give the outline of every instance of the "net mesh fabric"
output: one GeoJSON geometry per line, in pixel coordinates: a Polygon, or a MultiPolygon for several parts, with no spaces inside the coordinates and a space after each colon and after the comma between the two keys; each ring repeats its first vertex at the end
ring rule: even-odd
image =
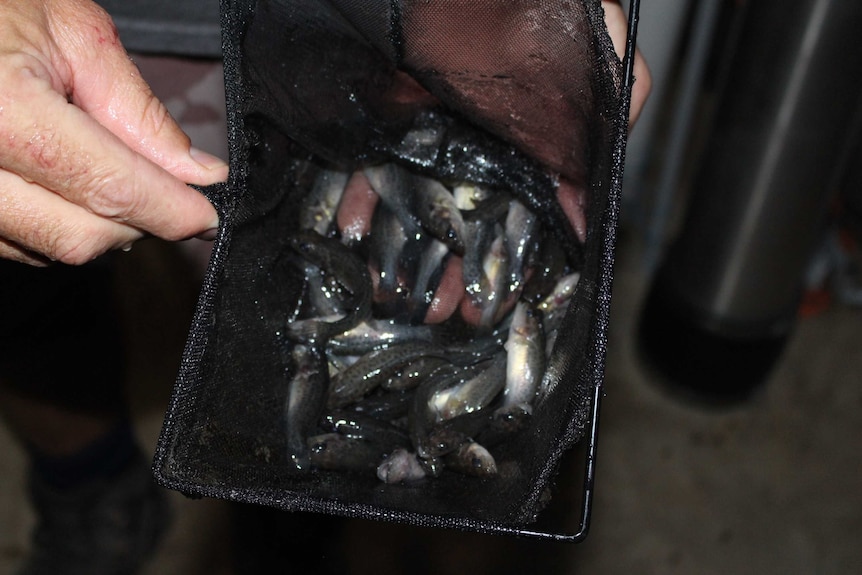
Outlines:
{"type": "MultiPolygon", "coordinates": [[[[620,136],[626,129],[626,96],[620,88],[621,68],[606,33],[600,1],[461,1],[225,0],[222,9],[231,166],[229,184],[205,190],[221,213],[222,223],[156,456],[155,469],[160,483],[187,493],[263,504],[289,510],[303,510],[484,531],[531,522],[540,510],[562,454],[585,434],[592,392],[603,376],[606,326],[621,165],[620,136]],[[530,433],[522,433],[495,453],[500,473],[482,480],[449,473],[420,485],[382,485],[375,476],[340,472],[291,473],[281,419],[290,367],[284,359],[284,329],[302,293],[303,278],[279,258],[290,233],[298,227],[298,207],[317,170],[325,166],[348,170],[391,160],[435,178],[461,179],[511,188],[563,182],[586,196],[587,239],[582,253],[582,277],[555,345],[549,368],[555,383],[551,395],[536,408],[530,433]],[[428,146],[418,146],[404,135],[431,124],[442,136],[428,146]]],[[[553,195],[535,200],[545,214],[560,209],[553,195]]]]}

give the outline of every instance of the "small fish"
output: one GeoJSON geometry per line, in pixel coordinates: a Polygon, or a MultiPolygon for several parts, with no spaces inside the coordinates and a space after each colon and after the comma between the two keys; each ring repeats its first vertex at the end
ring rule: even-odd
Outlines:
{"type": "Polygon", "coordinates": [[[455,202],[454,196],[443,184],[436,180],[412,174],[411,181],[413,195],[411,199],[412,209],[424,229],[431,235],[445,244],[454,252],[460,255],[464,253],[464,247],[463,231],[464,223],[462,215],[455,202]]]}
{"type": "Polygon", "coordinates": [[[426,457],[424,458],[419,458],[420,464],[425,471],[426,476],[432,478],[437,478],[441,476],[445,468],[443,458],[435,457],[426,457]]]}
{"type": "Polygon", "coordinates": [[[326,353],[328,369],[330,379],[357,361],[359,358],[358,356],[342,355],[331,353],[328,348],[326,353]]]}
{"type": "Polygon", "coordinates": [[[503,408],[515,405],[524,406],[529,410],[534,403],[545,369],[545,345],[542,327],[538,312],[527,302],[519,301],[516,305],[505,347],[507,354],[506,381],[503,398],[503,408]]]}
{"type": "Polygon", "coordinates": [[[285,429],[287,441],[288,458],[296,470],[304,472],[310,470],[310,460],[306,441],[316,428],[318,418],[325,401],[328,384],[328,373],[325,355],[315,348],[296,344],[291,353],[294,365],[294,374],[288,384],[288,392],[284,410],[285,429]]]}
{"type": "Polygon", "coordinates": [[[493,193],[487,187],[467,182],[463,182],[453,186],[452,194],[455,200],[455,204],[462,212],[476,210],[482,202],[492,196],[493,193]]]}
{"type": "Polygon", "coordinates": [[[412,400],[408,414],[408,429],[410,437],[418,455],[424,459],[432,457],[428,443],[428,435],[434,427],[436,415],[430,407],[432,398],[438,391],[453,387],[474,376],[477,371],[476,366],[459,367],[452,364],[448,364],[440,367],[427,377],[418,387],[412,400]]]}
{"type": "Polygon", "coordinates": [[[500,310],[504,301],[509,293],[507,285],[508,258],[503,235],[498,235],[491,244],[490,248],[483,261],[483,270],[485,281],[482,288],[483,297],[479,325],[480,331],[488,331],[497,323],[500,310]]]}
{"type": "Polygon", "coordinates": [[[347,311],[343,317],[331,322],[315,319],[301,320],[289,324],[288,329],[293,337],[302,341],[321,344],[335,335],[345,332],[371,316],[372,286],[370,275],[365,262],[336,239],[324,237],[313,231],[300,231],[289,238],[289,244],[292,249],[306,260],[334,278],[350,295],[344,306],[347,311]]]}
{"type": "Polygon", "coordinates": [[[580,279],[580,272],[575,272],[559,279],[553,290],[538,304],[537,308],[542,314],[543,326],[546,336],[546,353],[550,355],[556,340],[563,319],[568,309],[569,303],[580,279]]]}
{"type": "Polygon", "coordinates": [[[428,435],[426,444],[428,453],[435,456],[441,456],[453,451],[464,443],[468,443],[474,439],[486,447],[491,448],[510,440],[513,435],[526,428],[531,416],[521,408],[516,407],[494,409],[492,404],[485,408],[453,417],[437,423],[428,435]]]}
{"type": "Polygon", "coordinates": [[[436,149],[428,149],[417,155],[415,151],[396,147],[392,151],[401,162],[420,173],[451,181],[471,181],[490,187],[509,191],[542,220],[542,227],[554,234],[575,269],[582,269],[584,256],[583,247],[571,222],[558,201],[557,192],[559,185],[556,176],[536,161],[510,144],[475,126],[457,119],[438,110],[427,110],[416,120],[417,126],[443,134],[436,149]]]}
{"type": "Polygon", "coordinates": [[[423,447],[426,457],[436,458],[444,456],[453,451],[465,443],[470,442],[472,437],[455,428],[449,427],[436,427],[431,430],[423,443],[423,447]]]}
{"type": "Polygon", "coordinates": [[[313,264],[309,264],[304,267],[306,283],[306,290],[311,311],[314,317],[333,316],[344,316],[344,311],[342,303],[343,291],[335,281],[313,264]]]}
{"type": "Polygon", "coordinates": [[[437,357],[429,356],[415,359],[408,364],[404,366],[394,375],[381,384],[380,388],[389,391],[402,391],[417,388],[426,377],[427,377],[436,369],[449,361],[437,357]]]}
{"type": "Polygon", "coordinates": [[[393,452],[389,454],[377,468],[377,475],[380,480],[388,484],[406,483],[418,481],[425,478],[427,474],[426,468],[422,464],[416,454],[404,448],[396,448],[393,452]]]}
{"type": "Polygon", "coordinates": [[[495,189],[493,192],[488,194],[480,200],[476,201],[474,210],[464,212],[464,216],[465,222],[469,220],[492,220],[498,223],[503,223],[507,215],[512,197],[509,193],[495,189]]]}
{"type": "Polygon", "coordinates": [[[340,202],[349,177],[349,173],[324,169],[320,171],[311,189],[305,197],[301,207],[299,227],[306,230],[312,230],[324,236],[330,235],[340,202]]]}
{"type": "Polygon", "coordinates": [[[421,324],[424,320],[444,271],[446,258],[449,253],[449,247],[442,241],[432,238],[423,255],[415,281],[412,287],[408,303],[410,314],[409,320],[411,324],[421,324]]]}
{"type": "Polygon", "coordinates": [[[465,474],[477,477],[490,477],[497,474],[497,466],[494,458],[486,448],[475,442],[469,442],[462,445],[452,452],[446,455],[443,459],[446,467],[455,471],[465,474]]]}
{"type": "Polygon", "coordinates": [[[513,404],[500,407],[493,412],[489,425],[485,428],[477,435],[477,439],[481,440],[484,445],[492,446],[501,443],[512,435],[519,432],[527,427],[532,418],[532,410],[529,406],[513,404]]]}
{"type": "Polygon", "coordinates": [[[461,214],[456,205],[452,193],[441,183],[432,179],[418,176],[395,164],[389,164],[366,167],[364,173],[374,190],[379,196],[383,204],[387,206],[401,223],[407,236],[412,237],[424,230],[434,237],[447,244],[456,253],[463,253],[464,246],[462,233],[463,221],[461,214]]]}
{"type": "Polygon", "coordinates": [[[544,298],[540,302],[536,308],[546,317],[565,310],[579,282],[581,274],[578,271],[559,278],[552,291],[544,298]]]}
{"type": "Polygon", "coordinates": [[[420,230],[419,221],[412,208],[411,174],[406,170],[395,164],[390,163],[381,165],[366,167],[363,172],[371,186],[380,198],[381,202],[393,213],[402,224],[405,234],[409,237],[415,236],[420,230]]]}
{"type": "Polygon", "coordinates": [[[329,395],[327,401],[327,406],[332,409],[343,407],[360,399],[412,361],[421,357],[436,357],[445,359],[448,355],[444,348],[423,342],[408,342],[369,352],[349,367],[337,375],[331,382],[329,395]]]}
{"type": "Polygon", "coordinates": [[[409,390],[395,391],[389,393],[373,394],[366,397],[348,407],[349,410],[376,418],[394,421],[407,415],[415,393],[414,388],[409,390]]]}
{"type": "Polygon", "coordinates": [[[328,343],[328,350],[334,353],[352,355],[362,355],[392,345],[417,341],[431,342],[437,337],[437,333],[443,331],[432,326],[422,325],[407,325],[397,322],[393,319],[378,319],[370,318],[351,329],[330,339],[328,343]]]}
{"type": "Polygon", "coordinates": [[[484,258],[488,252],[495,237],[495,222],[492,218],[486,219],[468,219],[465,223],[465,230],[466,246],[463,258],[462,273],[466,291],[476,304],[481,304],[483,300],[483,288],[486,282],[483,267],[484,258]]]}
{"type": "Polygon", "coordinates": [[[394,447],[361,439],[356,439],[337,433],[327,433],[313,436],[308,439],[308,448],[311,464],[316,468],[329,470],[356,471],[375,470],[379,464],[394,447]]]}
{"type": "Polygon", "coordinates": [[[429,408],[435,415],[435,420],[438,422],[476,411],[486,407],[505,387],[507,365],[506,354],[499,354],[493,359],[484,363],[481,371],[473,377],[454,387],[437,391],[431,397],[429,408]]]}
{"type": "Polygon", "coordinates": [[[508,257],[509,293],[513,292],[523,288],[526,263],[529,255],[535,248],[535,237],[538,225],[537,217],[517,200],[511,200],[505,223],[505,238],[508,257]]]}
{"type": "Polygon", "coordinates": [[[336,432],[354,439],[360,439],[380,444],[397,445],[406,447],[410,445],[410,441],[405,431],[387,421],[372,417],[368,415],[347,410],[336,410],[324,414],[320,421],[320,426],[324,431],[336,432]]]}
{"type": "Polygon", "coordinates": [[[372,255],[377,264],[379,276],[375,298],[376,305],[383,316],[394,316],[398,306],[398,300],[404,298],[399,280],[400,262],[402,252],[408,240],[404,227],[394,213],[385,204],[378,207],[372,219],[371,248],[372,255]]]}

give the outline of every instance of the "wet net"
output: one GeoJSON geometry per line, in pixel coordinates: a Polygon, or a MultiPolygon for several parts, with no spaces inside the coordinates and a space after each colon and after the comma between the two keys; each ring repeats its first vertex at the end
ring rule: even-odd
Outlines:
{"type": "Polygon", "coordinates": [[[205,190],[220,212],[222,222],[156,455],[155,472],[160,483],[188,494],[264,504],[280,508],[484,531],[530,523],[544,506],[562,454],[585,436],[593,395],[603,377],[612,262],[628,102],[599,1],[512,1],[226,0],[222,4],[231,168],[229,184],[205,190]],[[348,336],[365,327],[357,349],[348,336]],[[396,349],[401,360],[381,359],[396,349]]]}

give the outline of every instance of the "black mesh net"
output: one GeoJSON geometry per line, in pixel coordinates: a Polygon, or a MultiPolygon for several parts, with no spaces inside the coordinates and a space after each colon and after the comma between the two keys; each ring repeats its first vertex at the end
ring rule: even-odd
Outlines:
{"type": "MultiPolygon", "coordinates": [[[[230,182],[205,190],[221,212],[222,224],[156,456],[155,473],[162,484],[187,493],[303,510],[485,531],[532,522],[543,505],[562,453],[585,435],[592,395],[603,376],[612,259],[628,102],[598,0],[512,1],[227,0],[222,3],[231,155],[230,182]],[[360,320],[381,320],[424,330],[424,348],[445,350],[426,380],[457,370],[476,372],[506,355],[516,301],[529,301],[524,317],[546,319],[553,311],[535,312],[549,288],[536,288],[544,270],[554,270],[551,280],[577,273],[580,279],[545,335],[538,388],[528,393],[526,423],[505,409],[515,391],[501,391],[467,414],[484,421],[458,437],[494,437],[486,426],[517,419],[522,429],[498,434],[490,449],[496,474],[458,473],[451,457],[416,456],[417,420],[433,427],[416,406],[438,397],[421,385],[411,391],[364,391],[365,400],[332,403],[336,363],[360,360],[338,360],[324,354],[344,330],[360,320]],[[335,429],[350,438],[348,455],[306,437],[333,431],[322,418],[334,409],[367,416],[373,402],[388,404],[385,431],[406,438],[403,448],[419,462],[424,478],[385,484],[374,470],[378,463],[350,463],[373,440],[335,429]],[[465,271],[479,239],[478,222],[490,222],[490,235],[512,245],[512,230],[537,229],[524,241],[526,278],[508,278],[496,296],[501,306],[487,312],[488,290],[473,298],[467,273],[447,272],[455,263],[465,271]],[[452,198],[463,221],[438,231],[435,224],[454,215],[443,209],[430,224],[417,213],[424,209],[417,190],[428,188],[452,198]],[[338,208],[314,210],[313,195],[323,187],[340,190],[338,208]],[[394,289],[385,288],[386,246],[400,246],[394,289]],[[530,223],[507,224],[515,205],[525,207],[530,223]],[[316,297],[322,292],[336,303],[332,320],[316,297]],[[419,283],[432,252],[442,259],[419,283]],[[336,456],[336,465],[323,464],[321,451],[336,456]],[[318,387],[300,388],[298,380],[316,379],[318,387]],[[395,397],[407,399],[403,411],[392,406],[395,397]],[[397,181],[395,195],[379,189],[397,181]]],[[[480,265],[486,287],[495,261],[483,254],[480,265]]]]}

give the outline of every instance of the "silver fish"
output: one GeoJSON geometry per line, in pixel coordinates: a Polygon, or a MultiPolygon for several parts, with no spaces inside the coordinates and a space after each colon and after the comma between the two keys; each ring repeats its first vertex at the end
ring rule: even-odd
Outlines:
{"type": "Polygon", "coordinates": [[[545,347],[544,336],[539,314],[529,303],[520,300],[516,305],[508,338],[505,345],[507,356],[506,383],[503,396],[503,407],[518,406],[526,406],[528,412],[534,403],[544,371],[545,361],[545,347]]]}
{"type": "Polygon", "coordinates": [[[449,253],[449,247],[441,241],[432,238],[428,246],[424,251],[415,281],[412,287],[409,300],[410,322],[417,325],[423,321],[439,284],[439,280],[442,275],[446,258],[449,253]]]}
{"type": "Polygon", "coordinates": [[[497,466],[494,458],[486,448],[475,442],[470,442],[462,445],[452,452],[446,455],[443,459],[447,468],[469,475],[479,477],[489,477],[497,474],[497,466]]]}
{"type": "Polygon", "coordinates": [[[454,253],[464,254],[463,226],[464,222],[461,213],[456,204],[453,194],[441,183],[433,179],[412,175],[412,186],[413,190],[412,207],[422,226],[426,230],[434,237],[446,244],[454,253]]]}
{"type": "Polygon", "coordinates": [[[526,428],[532,417],[532,407],[524,405],[510,405],[500,407],[493,412],[489,425],[476,436],[483,444],[491,446],[500,443],[507,438],[516,433],[526,428]]]}
{"type": "Polygon", "coordinates": [[[465,443],[471,441],[471,437],[457,429],[448,427],[434,427],[428,434],[423,443],[423,447],[426,457],[430,457],[435,458],[444,456],[453,451],[465,443]]]}
{"type": "Polygon", "coordinates": [[[490,197],[492,193],[489,189],[483,186],[465,182],[457,184],[453,187],[452,193],[455,200],[455,204],[461,211],[471,211],[477,209],[482,202],[490,197]]]}
{"type": "Polygon", "coordinates": [[[503,235],[498,235],[492,243],[483,263],[483,270],[486,283],[483,284],[483,294],[482,310],[479,325],[480,330],[485,331],[490,330],[497,322],[498,313],[504,300],[508,296],[509,292],[507,285],[508,258],[503,235]]]}
{"type": "Polygon", "coordinates": [[[284,408],[284,417],[288,454],[291,463],[298,471],[307,471],[311,468],[307,444],[307,439],[314,431],[326,397],[328,382],[328,375],[325,357],[323,353],[314,348],[298,344],[293,347],[292,354],[294,365],[294,374],[288,384],[288,393],[284,408]]]}
{"type": "Polygon", "coordinates": [[[495,221],[491,219],[468,219],[465,223],[465,240],[466,246],[462,266],[462,275],[466,291],[476,304],[480,304],[483,300],[483,287],[486,283],[483,267],[484,260],[495,237],[495,221]]]}
{"type": "Polygon", "coordinates": [[[331,322],[315,319],[301,320],[289,324],[288,329],[292,337],[303,341],[321,344],[335,335],[345,332],[371,316],[372,288],[370,274],[364,261],[334,238],[326,238],[313,231],[300,231],[289,238],[290,247],[309,262],[332,276],[349,294],[345,306],[347,313],[339,319],[331,322]]]}
{"type": "Polygon", "coordinates": [[[459,367],[451,364],[447,364],[440,367],[427,377],[418,387],[410,405],[410,409],[408,413],[408,429],[410,437],[418,455],[425,460],[432,456],[428,442],[428,435],[434,427],[436,415],[430,407],[432,398],[436,392],[455,386],[474,376],[477,371],[476,366],[459,367]]]}
{"type": "Polygon", "coordinates": [[[396,391],[380,394],[372,394],[349,406],[350,410],[376,418],[394,421],[407,415],[415,394],[415,389],[400,391],[396,391]]]}
{"type": "Polygon", "coordinates": [[[299,225],[301,229],[313,230],[322,235],[329,235],[342,196],[350,174],[344,172],[329,170],[321,170],[309,192],[302,202],[299,225]]]}
{"type": "Polygon", "coordinates": [[[327,433],[313,436],[308,439],[308,450],[312,465],[320,469],[335,470],[350,470],[354,471],[375,470],[378,465],[394,447],[361,439],[356,439],[337,433],[327,433]]]}
{"type": "Polygon", "coordinates": [[[338,433],[354,439],[360,439],[388,445],[408,447],[411,443],[405,431],[384,420],[353,411],[343,410],[337,410],[325,414],[321,419],[320,425],[323,430],[338,433]]]}
{"type": "Polygon", "coordinates": [[[371,250],[373,256],[377,263],[379,274],[379,279],[377,289],[377,305],[384,316],[391,316],[395,314],[399,299],[404,299],[406,295],[400,295],[401,287],[399,283],[400,260],[402,252],[408,240],[404,227],[398,217],[384,204],[378,206],[372,219],[371,250]]]}
{"type": "Polygon", "coordinates": [[[380,197],[383,204],[394,213],[401,223],[408,237],[414,236],[423,229],[433,236],[447,244],[454,252],[463,253],[464,246],[462,236],[463,221],[460,211],[455,204],[453,195],[444,185],[435,180],[414,175],[396,164],[382,164],[384,165],[365,167],[364,173],[374,190],[380,197]]]}
{"type": "Polygon", "coordinates": [[[546,336],[546,355],[550,355],[558,335],[560,326],[568,308],[569,303],[580,279],[580,273],[576,272],[560,278],[551,293],[538,304],[537,309],[542,313],[543,325],[546,336]]]}
{"type": "Polygon", "coordinates": [[[403,226],[405,234],[409,237],[415,236],[420,230],[419,221],[412,208],[412,191],[411,174],[406,170],[392,163],[366,167],[363,172],[374,190],[380,198],[382,203],[396,216],[403,226]]]}
{"type": "Polygon", "coordinates": [[[569,220],[555,195],[559,185],[554,176],[543,166],[529,156],[478,127],[458,120],[437,110],[429,110],[416,120],[416,125],[444,134],[439,147],[426,150],[420,157],[398,148],[394,150],[396,156],[410,168],[425,173],[432,171],[439,177],[451,181],[475,181],[496,189],[506,189],[541,218],[543,227],[554,234],[577,270],[583,265],[583,248],[569,220]]]}
{"type": "Polygon", "coordinates": [[[423,380],[431,374],[436,369],[445,363],[449,363],[447,360],[430,356],[417,358],[401,368],[396,374],[392,376],[380,385],[381,389],[388,391],[400,391],[413,389],[419,386],[423,380]]]}
{"type": "Polygon", "coordinates": [[[399,323],[392,319],[378,319],[370,318],[351,329],[330,339],[328,349],[332,352],[340,354],[362,355],[391,345],[415,341],[431,342],[440,330],[436,326],[422,325],[411,326],[399,323]]]}
{"type": "Polygon", "coordinates": [[[560,316],[565,313],[572,296],[579,282],[581,273],[575,272],[559,278],[550,294],[541,300],[536,308],[543,314],[544,322],[547,327],[549,323],[553,323],[551,319],[554,316],[560,316]]]}
{"type": "Polygon", "coordinates": [[[528,256],[534,248],[534,240],[538,225],[538,220],[536,216],[517,200],[511,200],[505,223],[505,235],[508,258],[509,292],[513,292],[521,288],[524,283],[525,269],[528,256]]]}
{"type": "Polygon", "coordinates": [[[452,388],[438,390],[431,396],[429,408],[435,415],[435,421],[439,422],[479,410],[487,406],[504,388],[506,379],[507,361],[505,354],[499,354],[495,358],[487,362],[486,366],[475,376],[452,388]]]}
{"type": "Polygon", "coordinates": [[[447,353],[444,348],[423,342],[407,342],[382,349],[373,351],[365,355],[352,365],[334,377],[331,383],[327,404],[329,408],[340,408],[355,402],[360,399],[396,373],[401,368],[417,358],[432,356],[446,359],[447,353]]]}
{"type": "Polygon", "coordinates": [[[315,317],[330,316],[344,316],[344,311],[342,301],[342,290],[338,285],[315,265],[307,264],[304,271],[309,304],[315,317]]]}

